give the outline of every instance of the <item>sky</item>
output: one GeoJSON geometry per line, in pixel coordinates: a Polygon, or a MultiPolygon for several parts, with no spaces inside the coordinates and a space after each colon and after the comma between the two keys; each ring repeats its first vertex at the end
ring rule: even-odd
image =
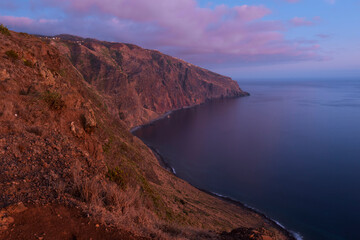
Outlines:
{"type": "Polygon", "coordinates": [[[53,35],[64,33],[110,41],[132,43],[148,49],[155,49],[194,64],[231,77],[236,80],[259,79],[301,79],[360,78],[360,6],[360,0],[225,0],[221,1],[195,0],[0,0],[0,22],[12,30],[34,34],[53,35]]]}

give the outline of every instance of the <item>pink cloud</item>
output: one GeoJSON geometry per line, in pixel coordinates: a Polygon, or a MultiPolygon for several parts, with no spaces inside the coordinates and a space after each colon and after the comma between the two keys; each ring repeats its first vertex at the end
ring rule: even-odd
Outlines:
{"type": "Polygon", "coordinates": [[[294,18],[290,20],[290,23],[295,26],[309,26],[314,25],[314,22],[307,20],[305,19],[307,18],[301,17],[294,17],[294,18]]]}
{"type": "Polygon", "coordinates": [[[18,27],[29,26],[33,25],[36,21],[32,19],[26,17],[22,17],[6,16],[0,16],[0,22],[7,24],[5,25],[9,25],[12,27],[18,27]]]}
{"type": "Polygon", "coordinates": [[[289,21],[291,25],[296,27],[299,26],[311,26],[316,24],[320,22],[321,20],[322,19],[318,16],[314,16],[311,20],[308,20],[304,17],[295,17],[293,18],[289,21]]]}
{"type": "MultiPolygon", "coordinates": [[[[0,18],[2,22],[12,27],[19,26],[23,21],[23,28],[28,28],[33,32],[44,34],[48,33],[67,33],[100,38],[105,40],[129,42],[137,44],[147,48],[154,48],[199,64],[210,61],[218,62],[261,61],[269,61],[273,57],[280,60],[303,60],[316,58],[318,50],[307,43],[303,44],[285,39],[284,34],[286,27],[283,22],[263,20],[265,16],[271,14],[271,10],[261,5],[252,6],[246,5],[231,7],[220,5],[210,8],[198,7],[196,0],[124,0],[120,1],[106,0],[35,0],[33,2],[40,1],[40,6],[46,6],[61,9],[68,17],[63,20],[49,19],[43,19],[37,20],[17,18],[0,18]]],[[[312,22],[302,18],[295,18],[290,21],[294,26],[307,25],[312,25],[312,22]]]]}

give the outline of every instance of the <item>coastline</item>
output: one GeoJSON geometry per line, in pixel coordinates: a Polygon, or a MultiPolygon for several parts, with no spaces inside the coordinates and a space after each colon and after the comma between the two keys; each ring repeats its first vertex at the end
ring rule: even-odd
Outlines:
{"type": "Polygon", "coordinates": [[[198,107],[204,104],[210,103],[211,102],[220,101],[226,99],[233,99],[237,98],[246,97],[250,96],[250,93],[246,92],[243,92],[243,94],[235,96],[229,97],[225,97],[219,98],[209,99],[202,103],[186,106],[168,111],[156,118],[151,120],[148,122],[137,126],[131,127],[129,131],[134,135],[133,133],[139,129],[150,125],[159,120],[163,119],[168,116],[177,111],[198,107]]]}
{"type": "MultiPolygon", "coordinates": [[[[291,239],[298,240],[303,240],[301,234],[288,229],[282,224],[275,220],[269,217],[264,213],[257,209],[239,201],[231,198],[231,197],[226,196],[203,189],[197,187],[188,182],[192,186],[201,191],[207,194],[222,200],[223,201],[233,204],[246,209],[259,215],[266,221],[270,223],[276,227],[280,230],[291,239]]],[[[207,102],[177,109],[169,111],[157,118],[147,123],[134,127],[130,131],[132,135],[137,136],[133,133],[142,128],[150,125],[157,121],[162,119],[168,116],[177,111],[197,107],[203,104],[210,102],[210,101],[207,102]]],[[[143,142],[146,146],[150,148],[153,153],[162,167],[171,173],[178,177],[176,174],[176,170],[169,164],[161,154],[159,150],[148,144],[143,142]]],[[[218,100],[219,99],[215,99],[211,101],[218,100]]],[[[248,94],[244,96],[249,96],[248,94]]]]}
{"type": "Polygon", "coordinates": [[[222,200],[233,204],[247,209],[260,215],[265,219],[276,226],[280,228],[284,234],[288,235],[289,238],[292,238],[298,240],[303,240],[303,237],[298,233],[288,229],[282,224],[279,222],[271,218],[264,213],[257,209],[239,201],[227,196],[223,196],[223,195],[208,191],[203,189],[197,188],[197,189],[222,200]]]}
{"type": "MultiPolygon", "coordinates": [[[[203,189],[197,187],[188,182],[190,185],[194,187],[200,191],[229,203],[233,204],[246,209],[255,213],[259,215],[274,226],[275,226],[291,239],[298,240],[303,240],[303,238],[300,233],[295,232],[286,228],[284,225],[277,221],[271,218],[264,213],[257,209],[246,204],[241,202],[241,201],[233,199],[230,197],[226,196],[203,189]]],[[[165,169],[176,176],[180,178],[180,177],[176,175],[176,172],[174,168],[167,162],[166,161],[159,151],[159,150],[145,143],[143,143],[151,149],[155,156],[158,160],[160,165],[165,169]]]]}

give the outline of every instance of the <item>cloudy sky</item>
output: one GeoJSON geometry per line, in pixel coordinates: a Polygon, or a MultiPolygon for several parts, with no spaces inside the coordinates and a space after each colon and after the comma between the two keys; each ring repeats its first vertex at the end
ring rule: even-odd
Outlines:
{"type": "Polygon", "coordinates": [[[39,34],[52,35],[65,33],[111,41],[134,43],[146,48],[155,49],[198,65],[238,79],[290,78],[360,78],[360,0],[225,0],[221,1],[195,0],[0,0],[0,22],[6,25],[12,30],[39,34]]]}

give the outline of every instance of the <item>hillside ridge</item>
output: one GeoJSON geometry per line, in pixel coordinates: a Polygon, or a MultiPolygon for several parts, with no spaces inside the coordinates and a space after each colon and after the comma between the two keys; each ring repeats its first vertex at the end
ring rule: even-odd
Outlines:
{"type": "Polygon", "coordinates": [[[63,34],[47,38],[50,44],[55,46],[70,59],[72,63],[79,71],[87,82],[94,86],[97,90],[107,96],[107,103],[114,115],[122,120],[130,127],[141,125],[157,118],[168,111],[201,104],[214,99],[234,97],[247,96],[246,92],[242,91],[236,82],[229,78],[154,50],[144,49],[134,44],[109,42],[63,34]]]}

